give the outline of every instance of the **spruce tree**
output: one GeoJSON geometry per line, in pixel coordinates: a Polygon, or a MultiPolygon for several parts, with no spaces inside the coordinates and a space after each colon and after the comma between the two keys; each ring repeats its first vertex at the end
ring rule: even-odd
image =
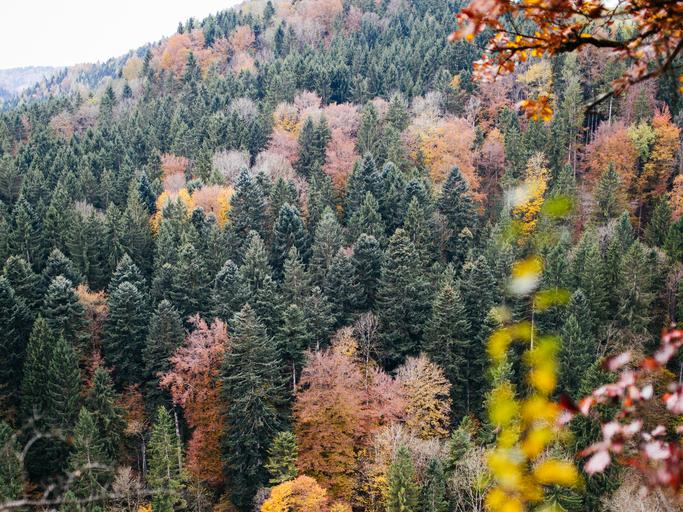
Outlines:
{"type": "Polygon", "coordinates": [[[595,202],[594,217],[598,224],[605,224],[617,217],[623,212],[626,201],[621,188],[620,177],[611,163],[608,168],[602,174],[595,188],[594,197],[595,202]]]}
{"type": "Polygon", "coordinates": [[[452,407],[454,415],[458,417],[472,410],[479,402],[484,384],[481,377],[485,369],[486,359],[482,349],[477,350],[475,339],[469,337],[470,327],[463,301],[455,283],[453,268],[449,266],[442,275],[440,285],[432,304],[431,316],[425,328],[424,350],[443,371],[451,384],[452,407]]]}
{"type": "Polygon", "coordinates": [[[384,164],[382,171],[382,178],[383,190],[380,203],[380,212],[385,224],[387,236],[392,236],[395,230],[403,224],[403,218],[405,214],[406,206],[406,180],[393,162],[388,162],[384,164]]]}
{"type": "Polygon", "coordinates": [[[654,208],[649,222],[645,230],[645,240],[650,246],[657,247],[664,247],[670,227],[672,223],[672,214],[668,199],[662,196],[657,202],[654,208]]]}
{"type": "Polygon", "coordinates": [[[423,478],[423,482],[421,487],[420,506],[421,512],[447,512],[449,509],[449,504],[447,499],[446,484],[446,479],[441,461],[436,458],[429,461],[423,478]]]}
{"type": "Polygon", "coordinates": [[[570,396],[576,397],[579,386],[585,370],[595,359],[596,355],[596,348],[589,332],[585,332],[579,321],[574,314],[570,314],[562,327],[560,334],[562,342],[559,356],[560,368],[559,389],[570,396]]]}
{"type": "Polygon", "coordinates": [[[145,280],[137,265],[133,261],[131,257],[126,252],[124,254],[118,263],[109,283],[108,288],[109,294],[111,292],[124,282],[128,282],[132,284],[140,291],[145,293],[147,289],[147,285],[145,280]]]}
{"type": "Polygon", "coordinates": [[[85,327],[84,310],[73,289],[71,281],[60,275],[53,279],[45,294],[43,312],[50,328],[55,335],[64,337],[67,341],[75,346],[80,346],[85,336],[85,327]]]}
{"type": "Polygon", "coordinates": [[[123,441],[126,424],[124,417],[125,412],[117,403],[119,399],[115,391],[110,374],[104,367],[98,366],[93,374],[91,385],[86,396],[85,404],[92,417],[102,442],[105,453],[109,460],[116,460],[119,456],[123,441]]]}
{"type": "Polygon", "coordinates": [[[27,329],[30,325],[29,313],[22,299],[16,296],[8,280],[4,277],[0,277],[0,350],[2,354],[2,364],[0,364],[0,404],[2,404],[3,415],[12,413],[19,404],[19,396],[21,376],[21,370],[25,354],[28,336],[27,329]]]}
{"type": "Polygon", "coordinates": [[[672,223],[667,233],[666,239],[664,244],[664,248],[666,252],[673,261],[682,262],[683,260],[683,216],[672,223]]]}
{"type": "Polygon", "coordinates": [[[382,267],[377,299],[377,313],[380,324],[380,337],[384,359],[389,368],[393,368],[402,362],[407,355],[417,355],[421,347],[424,326],[430,313],[430,296],[429,283],[421,268],[416,248],[401,228],[391,238],[382,267]]]}
{"type": "Polygon", "coordinates": [[[143,375],[142,353],[147,333],[148,311],[145,299],[134,284],[124,281],[111,291],[108,299],[109,313],[104,327],[103,342],[105,359],[114,369],[114,375],[115,381],[120,388],[126,385],[142,381],[143,375]]]}
{"type": "Polygon", "coordinates": [[[409,118],[409,114],[407,110],[407,106],[404,98],[400,93],[396,93],[391,96],[385,120],[387,124],[402,132],[408,126],[409,118]]]}
{"type": "Polygon", "coordinates": [[[347,220],[351,219],[355,213],[359,210],[368,191],[379,201],[381,200],[382,186],[381,176],[377,171],[375,160],[372,154],[366,153],[361,159],[355,163],[347,182],[346,192],[346,201],[344,213],[347,220]]]}
{"type": "Polygon", "coordinates": [[[495,304],[499,293],[495,277],[485,256],[481,255],[464,263],[461,273],[459,288],[465,308],[467,320],[470,327],[469,336],[483,346],[487,337],[482,331],[484,320],[491,309],[495,304]]]}
{"type": "Polygon", "coordinates": [[[651,307],[655,298],[653,287],[653,269],[649,261],[646,247],[639,242],[635,242],[625,254],[621,263],[619,284],[615,292],[618,299],[618,306],[616,314],[619,325],[635,333],[646,334],[653,320],[651,307]]]}
{"type": "Polygon", "coordinates": [[[296,439],[293,433],[288,431],[283,431],[276,434],[268,450],[268,459],[265,466],[270,476],[268,483],[274,486],[293,479],[297,477],[298,471],[296,465],[298,454],[296,439]]]}
{"type": "Polygon", "coordinates": [[[375,237],[364,233],[359,236],[353,247],[352,263],[354,268],[355,275],[360,288],[357,305],[358,311],[365,311],[373,309],[375,304],[381,271],[383,258],[383,254],[379,243],[375,237]]]}
{"type": "Polygon", "coordinates": [[[282,207],[286,204],[296,207],[298,204],[298,193],[294,184],[291,180],[286,180],[281,177],[277,177],[270,193],[270,217],[274,224],[275,223],[282,207]]]}
{"type": "Polygon", "coordinates": [[[211,278],[206,271],[203,259],[192,243],[185,243],[180,248],[178,259],[172,279],[172,286],[170,296],[171,301],[178,310],[182,318],[186,321],[188,317],[198,313],[202,314],[209,309],[209,294],[211,278]]]}
{"type": "Polygon", "coordinates": [[[290,304],[285,310],[282,316],[281,323],[275,337],[275,342],[281,358],[284,364],[285,376],[291,384],[293,389],[296,389],[298,377],[305,361],[305,352],[309,347],[311,343],[311,338],[305,316],[303,310],[298,306],[294,304],[290,304]]]}
{"type": "Polygon", "coordinates": [[[425,270],[428,269],[436,258],[435,249],[435,242],[437,236],[433,233],[429,210],[421,204],[417,198],[413,197],[410,201],[404,220],[403,228],[416,249],[420,264],[425,270]]]}
{"type": "Polygon", "coordinates": [[[294,304],[303,308],[307,298],[310,294],[312,285],[310,275],[300,257],[295,245],[289,251],[283,266],[283,280],[281,288],[282,298],[284,304],[294,304]]]}
{"type": "Polygon", "coordinates": [[[280,211],[273,227],[271,250],[271,259],[274,275],[276,279],[281,280],[283,271],[283,264],[291,247],[296,247],[300,256],[305,263],[308,259],[308,238],[306,229],[297,208],[285,202],[280,211]]]}
{"type": "Polygon", "coordinates": [[[329,176],[320,171],[311,176],[308,192],[307,209],[308,213],[307,222],[308,233],[312,235],[316,232],[316,228],[326,209],[335,210],[334,194],[331,180],[329,176]]]}
{"type": "Polygon", "coordinates": [[[76,423],[81,400],[80,393],[81,389],[80,372],[76,352],[63,336],[59,336],[52,350],[51,357],[47,370],[47,374],[42,377],[47,381],[46,389],[48,402],[46,417],[53,426],[69,431],[76,423]]]}
{"type": "Polygon", "coordinates": [[[386,241],[385,234],[386,229],[379,211],[379,205],[372,192],[367,192],[359,210],[354,214],[349,221],[349,237],[351,241],[356,241],[361,234],[371,235],[382,244],[386,241]]]}
{"type": "Polygon", "coordinates": [[[245,291],[239,279],[239,270],[236,264],[231,260],[227,260],[215,277],[211,294],[211,312],[213,316],[221,319],[227,322],[242,306],[246,299],[244,296],[245,291]]]}
{"type": "Polygon", "coordinates": [[[299,147],[298,158],[294,165],[294,169],[302,176],[306,178],[310,177],[315,171],[315,169],[321,167],[324,163],[325,148],[329,139],[329,129],[324,118],[315,126],[310,116],[306,118],[299,134],[299,147]]]}
{"type": "Polygon", "coordinates": [[[149,220],[149,214],[146,206],[141,199],[135,183],[131,181],[125,210],[123,211],[122,220],[125,227],[122,234],[121,241],[122,248],[130,255],[132,259],[138,266],[143,274],[148,276],[151,272],[153,251],[154,251],[154,241],[152,231],[149,220]]]}
{"type": "Polygon", "coordinates": [[[61,275],[76,285],[83,281],[83,277],[70,259],[65,256],[59,249],[53,249],[50,253],[47,259],[46,264],[41,274],[41,286],[42,290],[46,290],[54,278],[61,275]]]}
{"type": "Polygon", "coordinates": [[[361,122],[358,130],[356,148],[359,154],[364,155],[369,153],[373,155],[383,163],[384,157],[384,150],[382,138],[382,130],[377,112],[372,102],[368,102],[363,108],[361,115],[361,122]]]}
{"type": "Polygon", "coordinates": [[[6,261],[3,270],[3,274],[9,282],[17,297],[22,298],[33,318],[36,315],[42,304],[40,281],[40,277],[33,271],[27,261],[21,257],[11,256],[6,261]]]}
{"type": "Polygon", "coordinates": [[[54,343],[54,338],[44,318],[38,317],[34,323],[31,335],[27,346],[21,386],[21,406],[24,423],[32,418],[43,415],[47,410],[48,400],[45,376],[47,375],[49,363],[52,358],[52,351],[54,343]]]}
{"type": "Polygon", "coordinates": [[[304,303],[304,310],[313,346],[317,350],[328,344],[335,320],[331,304],[322,291],[320,287],[313,287],[309,296],[304,303]]]}
{"type": "Polygon", "coordinates": [[[340,249],[333,260],[327,273],[323,285],[323,290],[331,304],[333,313],[336,321],[334,326],[339,327],[348,324],[352,319],[353,314],[356,310],[358,305],[361,292],[361,286],[355,273],[353,262],[344,249],[340,249]]]}
{"type": "Polygon", "coordinates": [[[41,266],[43,259],[43,244],[41,238],[41,233],[39,223],[33,206],[28,202],[26,198],[22,195],[17,202],[13,211],[13,229],[10,243],[13,253],[24,258],[33,268],[37,269],[41,266]]]}
{"type": "Polygon", "coordinates": [[[75,496],[82,499],[95,498],[104,496],[113,477],[113,469],[109,458],[106,452],[104,443],[93,416],[86,408],[82,407],[79,413],[77,422],[74,428],[72,453],[69,457],[68,465],[71,473],[77,475],[70,490],[74,492],[75,496]]]}
{"type": "Polygon", "coordinates": [[[467,252],[463,249],[460,236],[464,229],[468,229],[471,233],[476,234],[476,213],[467,183],[457,167],[453,167],[442,189],[441,195],[437,203],[437,209],[445,218],[451,234],[446,243],[446,253],[449,258],[457,262],[462,262],[467,252]]]}
{"type": "Polygon", "coordinates": [[[343,234],[342,229],[335,215],[332,210],[328,208],[324,213],[316,228],[314,239],[311,250],[311,256],[310,267],[314,282],[318,285],[322,285],[326,275],[338,251],[343,246],[343,234]]]}
{"type": "Polygon", "coordinates": [[[226,352],[221,374],[222,390],[226,409],[224,435],[224,458],[226,465],[227,476],[232,483],[234,504],[245,511],[250,505],[257,488],[267,482],[267,475],[264,464],[267,459],[267,449],[271,441],[272,432],[280,431],[284,421],[284,406],[287,397],[281,370],[281,362],[274,344],[267,334],[264,326],[248,303],[231,321],[231,350],[226,352]]]}
{"type": "Polygon", "coordinates": [[[235,185],[235,192],[231,199],[230,219],[235,233],[240,244],[239,252],[240,256],[243,254],[242,248],[248,237],[246,236],[252,231],[256,231],[259,235],[264,236],[266,231],[266,204],[263,190],[259,182],[252,177],[249,172],[245,169],[240,174],[235,185]]]}
{"type": "Polygon", "coordinates": [[[415,472],[410,452],[403,444],[398,449],[389,468],[387,476],[387,497],[386,508],[387,512],[416,512],[420,510],[419,497],[419,488],[416,482],[415,472]]]}
{"type": "Polygon", "coordinates": [[[600,321],[605,318],[608,305],[606,293],[609,285],[605,278],[604,269],[609,271],[616,270],[603,265],[602,257],[597,242],[590,233],[586,232],[575,249],[571,264],[571,274],[573,274],[575,288],[581,288],[584,293],[596,320],[600,321]]]}
{"type": "Polygon", "coordinates": [[[22,457],[15,434],[10,426],[0,419],[0,503],[19,499],[23,491],[24,482],[22,457]]]}
{"type": "Polygon", "coordinates": [[[175,433],[172,419],[167,409],[160,405],[157,411],[148,446],[148,469],[146,477],[147,482],[153,494],[152,501],[152,509],[156,512],[173,512],[178,508],[182,508],[186,505],[182,495],[185,488],[185,478],[182,468],[182,454],[180,442],[175,433]]]}

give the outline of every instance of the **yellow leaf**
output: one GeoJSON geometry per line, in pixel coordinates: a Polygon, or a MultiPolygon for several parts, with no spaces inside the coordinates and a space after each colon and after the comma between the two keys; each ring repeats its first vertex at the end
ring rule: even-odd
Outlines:
{"type": "Polygon", "coordinates": [[[540,258],[534,256],[517,262],[513,265],[512,272],[512,276],[509,287],[512,292],[517,295],[527,295],[537,287],[542,269],[542,263],[540,258]]]}
{"type": "Polygon", "coordinates": [[[553,434],[551,430],[545,426],[541,428],[533,429],[525,438],[522,444],[522,449],[527,457],[531,459],[534,459],[539,456],[548,444],[553,438],[553,434]]]}
{"type": "Polygon", "coordinates": [[[543,311],[553,306],[566,304],[570,300],[570,295],[568,291],[564,289],[548,289],[546,290],[542,290],[536,293],[534,297],[534,308],[538,311],[543,311]]]}
{"type": "Polygon", "coordinates": [[[492,423],[497,426],[504,426],[508,424],[518,415],[519,409],[519,404],[515,399],[511,384],[505,383],[492,391],[489,410],[489,416],[492,423]]]}
{"type": "Polygon", "coordinates": [[[542,462],[535,467],[533,474],[537,481],[545,485],[558,485],[568,487],[575,486],[579,480],[579,475],[575,466],[571,462],[551,459],[542,462]]]}

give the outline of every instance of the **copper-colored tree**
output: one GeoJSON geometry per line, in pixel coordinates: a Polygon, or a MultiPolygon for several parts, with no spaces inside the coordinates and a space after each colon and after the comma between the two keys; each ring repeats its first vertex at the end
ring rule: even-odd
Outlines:
{"type": "Polygon", "coordinates": [[[224,353],[227,348],[228,340],[226,325],[220,320],[216,319],[210,326],[197,315],[191,321],[195,328],[187,337],[183,346],[178,349],[171,359],[172,370],[161,378],[160,382],[162,386],[170,390],[174,402],[182,407],[189,426],[194,430],[188,445],[187,460],[187,470],[200,481],[217,486],[222,482],[222,469],[220,443],[221,426],[223,422],[221,409],[219,372],[224,353]]]}

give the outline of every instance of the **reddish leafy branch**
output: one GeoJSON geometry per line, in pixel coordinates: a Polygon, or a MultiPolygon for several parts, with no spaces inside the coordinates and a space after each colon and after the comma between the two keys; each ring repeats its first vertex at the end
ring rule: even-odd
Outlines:
{"type": "Polygon", "coordinates": [[[594,390],[592,394],[582,399],[576,407],[568,404],[569,417],[578,414],[588,416],[595,412],[595,408],[600,405],[616,406],[618,410],[611,420],[601,426],[602,438],[581,452],[581,456],[590,456],[584,468],[589,475],[602,472],[615,460],[638,469],[652,488],[667,488],[680,493],[683,477],[683,448],[679,442],[683,426],[672,428],[659,423],[653,428],[646,427],[644,409],[650,404],[663,403],[667,411],[674,417],[683,415],[683,385],[679,382],[668,382],[662,391],[658,393],[655,382],[683,344],[683,330],[675,329],[665,333],[662,337],[660,346],[653,356],[645,358],[638,365],[630,365],[632,358],[631,352],[625,352],[607,360],[605,365],[608,370],[619,373],[616,382],[604,385],[594,390]]]}

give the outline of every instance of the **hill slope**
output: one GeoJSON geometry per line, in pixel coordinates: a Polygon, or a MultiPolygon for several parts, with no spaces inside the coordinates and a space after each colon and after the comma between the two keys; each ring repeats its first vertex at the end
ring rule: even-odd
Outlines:
{"type": "MultiPolygon", "coordinates": [[[[575,399],[614,378],[600,366],[601,358],[629,349],[635,355],[651,351],[661,330],[683,314],[683,194],[680,96],[669,75],[642,85],[588,113],[581,107],[604,88],[624,67],[598,51],[530,61],[515,74],[494,83],[476,83],[469,78],[482,41],[447,43],[459,3],[430,0],[302,0],[295,2],[252,2],[201,20],[187,20],[174,35],[102,65],[71,68],[24,92],[23,102],[0,114],[0,328],[0,341],[0,440],[20,445],[26,436],[10,436],[28,424],[58,436],[32,444],[24,461],[12,456],[0,461],[0,475],[11,475],[1,494],[11,499],[55,481],[78,482],[65,494],[115,510],[152,503],[152,509],[242,510],[299,508],[341,512],[394,510],[404,498],[412,510],[482,510],[481,468],[499,430],[486,408],[532,397],[543,429],[537,455],[574,460],[594,439],[598,424],[577,422],[555,439],[545,428],[558,410],[549,403],[559,393],[575,399]],[[493,330],[519,322],[520,331],[501,331],[503,345],[514,332],[542,349],[541,358],[521,355],[528,343],[516,343],[492,369],[486,343],[493,330]],[[556,113],[548,122],[530,120],[516,112],[519,100],[547,93],[556,113]],[[542,382],[529,376],[527,362],[543,364],[542,382]]],[[[634,479],[617,471],[567,490],[545,485],[546,496],[569,510],[595,510],[634,491],[634,479]]],[[[649,411],[655,423],[677,424],[667,411],[649,411]]]]}

